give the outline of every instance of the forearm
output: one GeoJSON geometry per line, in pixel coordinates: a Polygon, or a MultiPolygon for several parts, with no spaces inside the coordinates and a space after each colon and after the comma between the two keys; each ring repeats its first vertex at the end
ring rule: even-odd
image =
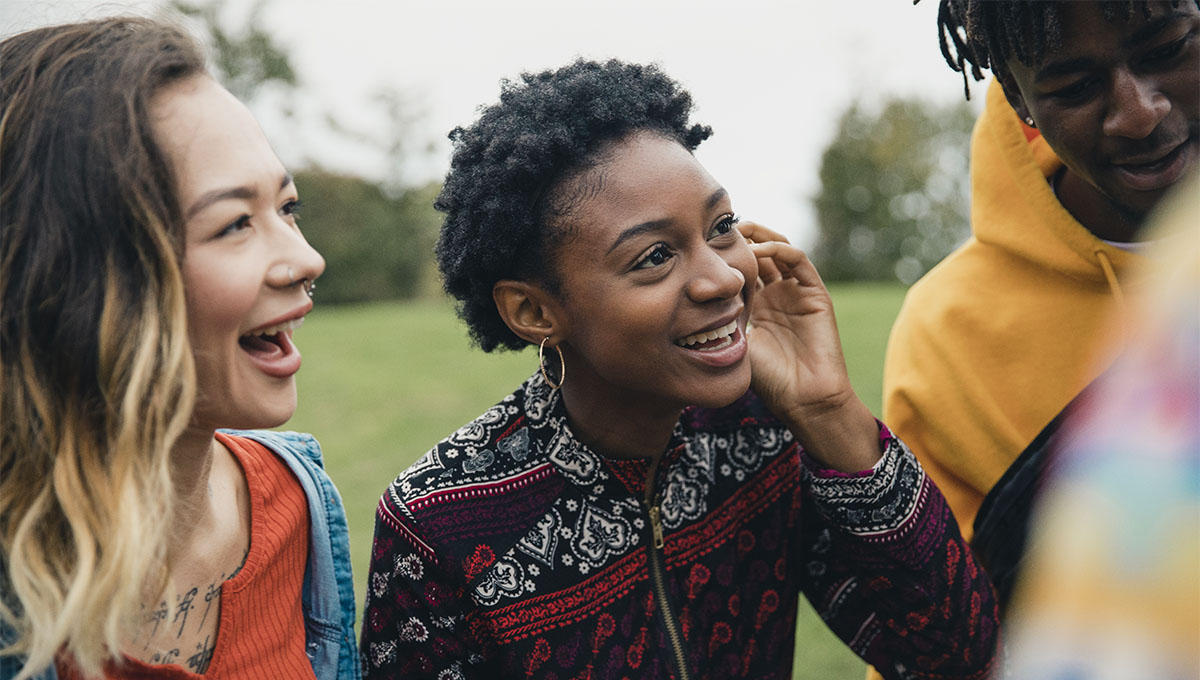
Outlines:
{"type": "Polygon", "coordinates": [[[943,499],[907,449],[884,428],[875,436],[885,444],[884,459],[868,474],[845,475],[817,469],[809,462],[810,506],[805,514],[809,561],[824,564],[805,591],[829,626],[859,654],[888,677],[898,677],[899,666],[915,678],[986,678],[999,636],[995,600],[991,586],[963,540],[943,499]]]}

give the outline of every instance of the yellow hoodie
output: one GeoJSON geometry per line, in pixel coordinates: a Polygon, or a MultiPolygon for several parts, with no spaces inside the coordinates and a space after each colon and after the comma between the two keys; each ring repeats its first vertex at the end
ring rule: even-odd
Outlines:
{"type": "Polygon", "coordinates": [[[890,336],[884,371],[884,421],[910,445],[949,503],[967,539],[983,498],[1029,442],[1109,363],[1121,344],[1110,323],[1123,303],[1120,277],[1142,258],[1097,239],[1064,209],[1047,181],[1062,165],[1040,135],[1030,139],[994,79],[972,137],[972,237],[910,288],[890,336]]]}

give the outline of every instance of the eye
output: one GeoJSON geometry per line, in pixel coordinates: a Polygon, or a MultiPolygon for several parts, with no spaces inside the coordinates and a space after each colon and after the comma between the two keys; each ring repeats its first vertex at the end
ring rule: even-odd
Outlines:
{"type": "Polygon", "coordinates": [[[1194,36],[1194,32],[1190,32],[1177,40],[1157,47],[1148,52],[1143,59],[1144,62],[1151,66],[1169,62],[1181,54],[1190,41],[1194,36]]]}
{"type": "Polygon", "coordinates": [[[290,216],[297,218],[304,204],[302,200],[298,199],[293,199],[285,202],[280,209],[280,213],[285,216],[290,216]]]}
{"type": "Polygon", "coordinates": [[[1073,102],[1080,101],[1087,97],[1098,81],[1092,77],[1086,77],[1071,84],[1050,93],[1051,97],[1068,102],[1073,102]]]}
{"type": "Polygon", "coordinates": [[[242,215],[236,220],[222,228],[215,236],[217,238],[227,236],[241,231],[250,227],[250,215],[242,215]]]}
{"type": "Polygon", "coordinates": [[[731,234],[736,232],[736,226],[741,219],[732,213],[728,213],[721,216],[711,229],[707,238],[710,240],[731,234]]]}
{"type": "Polygon", "coordinates": [[[652,247],[634,264],[633,269],[647,269],[659,266],[665,263],[674,256],[667,244],[659,243],[652,247]]]}

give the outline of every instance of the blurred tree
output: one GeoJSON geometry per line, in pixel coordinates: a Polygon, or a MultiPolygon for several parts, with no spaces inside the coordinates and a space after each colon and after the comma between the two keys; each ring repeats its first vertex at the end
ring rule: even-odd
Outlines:
{"type": "Polygon", "coordinates": [[[897,280],[910,285],[966,238],[969,232],[968,146],[975,115],[967,103],[941,107],[915,100],[895,99],[886,102],[877,114],[866,111],[856,102],[841,117],[835,138],[823,153],[820,170],[821,188],[814,201],[820,235],[812,257],[825,280],[897,280]]]}
{"type": "Polygon", "coordinates": [[[225,6],[225,0],[213,0],[206,2],[190,2],[186,0],[170,0],[169,8],[198,22],[209,45],[217,77],[230,92],[244,102],[252,102],[258,95],[263,84],[276,84],[289,93],[296,88],[299,82],[288,51],[276,43],[272,35],[262,28],[266,23],[261,20],[267,0],[256,0],[239,32],[233,32],[223,26],[219,18],[225,6]]]}
{"type": "Polygon", "coordinates": [[[317,293],[321,302],[349,302],[416,297],[428,286],[433,260],[432,250],[441,218],[431,206],[439,187],[436,183],[390,196],[377,184],[359,177],[318,169],[305,169],[295,173],[295,180],[303,202],[298,222],[307,239],[327,260],[326,272],[320,279],[317,293]]]}

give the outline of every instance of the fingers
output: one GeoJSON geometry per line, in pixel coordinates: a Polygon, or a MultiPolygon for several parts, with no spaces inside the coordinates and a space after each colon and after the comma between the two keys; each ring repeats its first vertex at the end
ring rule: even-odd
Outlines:
{"type": "MultiPolygon", "coordinates": [[[[765,262],[769,262],[775,269],[781,278],[792,278],[801,284],[807,286],[819,286],[823,287],[823,283],[817,271],[804,251],[784,241],[769,241],[750,244],[751,250],[758,259],[761,278],[765,262]]],[[[772,280],[763,279],[768,284],[772,280]]]]}
{"type": "MultiPolygon", "coordinates": [[[[784,274],[779,268],[773,259],[760,257],[759,258],[756,253],[759,275],[759,280],[764,284],[768,284],[783,278],[784,274]]],[[[750,244],[753,253],[753,247],[757,244],[751,243],[750,244]]]]}
{"type": "MultiPolygon", "coordinates": [[[[743,221],[738,224],[739,230],[746,239],[747,243],[752,246],[756,243],[770,241],[781,241],[786,242],[786,237],[757,223],[748,221],[743,221]]],[[[775,261],[770,258],[758,258],[759,280],[764,285],[784,278],[784,272],[781,272],[775,261]]]]}
{"type": "Polygon", "coordinates": [[[783,235],[755,222],[743,220],[738,224],[738,228],[742,235],[754,243],[760,243],[772,241],[780,241],[788,244],[788,239],[783,235]]]}
{"type": "Polygon", "coordinates": [[[743,221],[738,224],[738,229],[747,240],[758,261],[759,269],[759,278],[766,284],[786,278],[793,278],[803,285],[823,287],[823,283],[817,271],[804,251],[792,245],[785,236],[760,224],[749,221],[743,221]]]}

